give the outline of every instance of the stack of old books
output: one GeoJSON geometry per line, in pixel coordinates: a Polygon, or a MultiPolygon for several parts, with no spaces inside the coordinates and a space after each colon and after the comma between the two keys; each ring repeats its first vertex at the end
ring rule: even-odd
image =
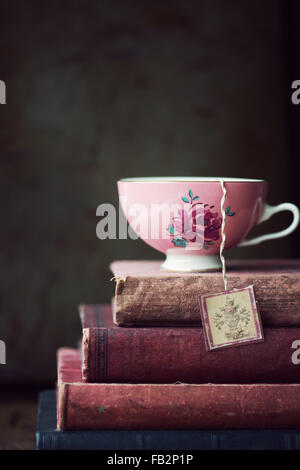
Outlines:
{"type": "Polygon", "coordinates": [[[58,351],[58,373],[57,398],[54,391],[41,393],[37,438],[37,448],[131,450],[154,449],[300,449],[300,261],[228,262],[228,287],[243,287],[253,284],[264,330],[265,341],[212,351],[206,351],[199,311],[199,295],[220,292],[223,288],[222,273],[173,273],[161,271],[159,261],[116,261],[111,266],[116,286],[112,305],[81,305],[82,339],[81,350],[63,348],[58,351]]]}

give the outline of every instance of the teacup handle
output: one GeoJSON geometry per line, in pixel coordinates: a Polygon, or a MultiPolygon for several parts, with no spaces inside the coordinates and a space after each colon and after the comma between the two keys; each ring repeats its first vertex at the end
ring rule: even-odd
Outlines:
{"type": "Polygon", "coordinates": [[[292,233],[297,227],[299,223],[300,217],[300,213],[299,208],[295,205],[291,203],[282,203],[275,206],[265,205],[265,209],[263,214],[261,218],[258,223],[263,222],[267,220],[276,213],[283,211],[288,211],[292,212],[293,216],[293,220],[291,224],[287,228],[277,232],[256,237],[252,239],[248,240],[244,240],[238,244],[239,247],[255,245],[267,240],[275,239],[284,237],[292,233]]]}

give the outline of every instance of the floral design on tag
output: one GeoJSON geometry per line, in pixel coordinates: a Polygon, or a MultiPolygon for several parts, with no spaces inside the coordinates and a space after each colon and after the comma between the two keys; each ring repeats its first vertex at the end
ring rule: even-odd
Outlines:
{"type": "Polygon", "coordinates": [[[245,288],[229,290],[222,293],[208,295],[204,295],[199,297],[201,315],[204,332],[205,341],[207,350],[212,350],[225,347],[241,345],[245,343],[251,343],[264,341],[260,316],[255,301],[253,286],[249,286],[245,288]]]}
{"type": "Polygon", "coordinates": [[[243,338],[249,336],[249,331],[248,333],[247,326],[250,322],[250,318],[251,312],[245,307],[240,307],[240,305],[236,303],[234,299],[231,299],[229,295],[226,295],[225,303],[223,307],[219,308],[212,316],[212,320],[217,328],[223,331],[225,336],[229,340],[235,340],[243,338]]]}

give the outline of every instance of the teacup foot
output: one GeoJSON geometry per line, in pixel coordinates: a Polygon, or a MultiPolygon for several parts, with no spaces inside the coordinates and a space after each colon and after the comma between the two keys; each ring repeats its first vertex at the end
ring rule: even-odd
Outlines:
{"type": "Polygon", "coordinates": [[[177,254],[168,249],[166,259],[161,265],[161,269],[168,271],[191,272],[219,271],[222,267],[219,255],[209,255],[205,256],[193,254],[177,254]]]}

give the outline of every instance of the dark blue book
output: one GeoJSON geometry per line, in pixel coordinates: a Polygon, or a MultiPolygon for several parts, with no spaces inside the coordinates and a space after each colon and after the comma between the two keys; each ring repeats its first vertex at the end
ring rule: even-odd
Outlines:
{"type": "Polygon", "coordinates": [[[300,430],[224,430],[220,431],[202,430],[152,430],[136,431],[132,430],[100,431],[56,431],[56,395],[54,390],[40,392],[39,399],[38,416],[36,438],[37,449],[42,450],[160,450],[300,450],[300,430]]]}

